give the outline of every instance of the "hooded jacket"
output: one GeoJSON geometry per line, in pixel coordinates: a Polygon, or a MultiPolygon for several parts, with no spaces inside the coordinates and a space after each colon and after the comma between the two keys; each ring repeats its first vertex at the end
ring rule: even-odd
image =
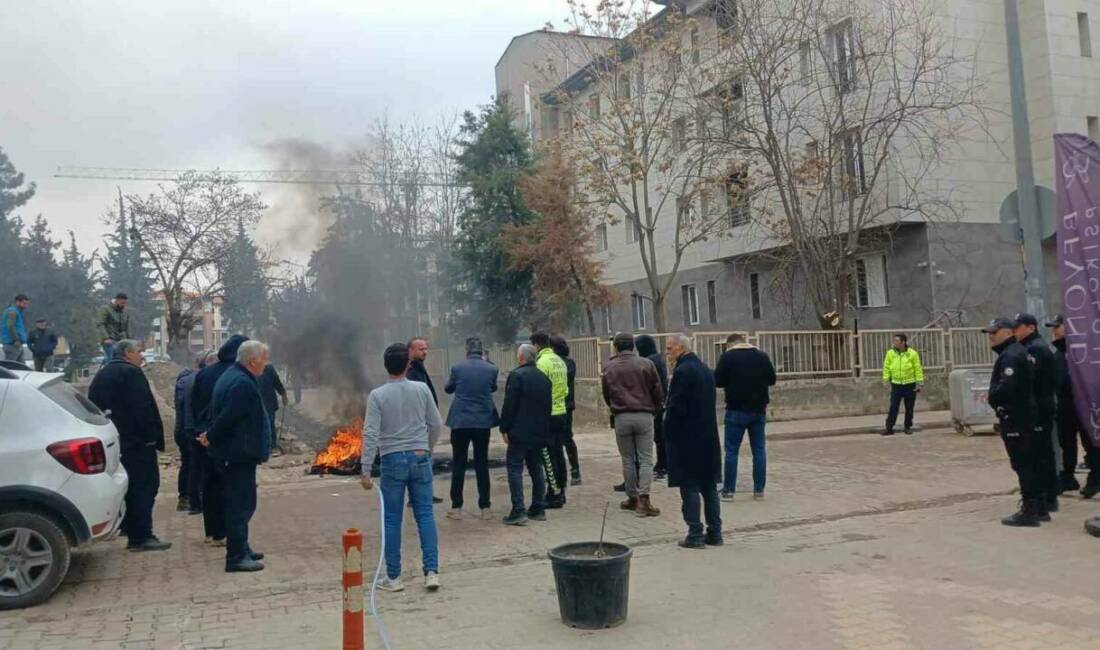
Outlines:
{"type": "Polygon", "coordinates": [[[656,368],[658,373],[663,391],[667,396],[668,390],[668,369],[666,360],[664,356],[658,349],[655,339],[648,335],[638,335],[635,340],[635,348],[638,355],[652,362],[656,368]]]}
{"type": "Polygon", "coordinates": [[[215,386],[218,380],[225,371],[235,363],[237,352],[241,344],[249,339],[245,336],[237,334],[230,337],[221,347],[218,352],[218,362],[208,366],[201,370],[196,377],[192,391],[191,405],[194,428],[196,434],[208,431],[211,425],[212,417],[210,411],[210,407],[215,386]]]}

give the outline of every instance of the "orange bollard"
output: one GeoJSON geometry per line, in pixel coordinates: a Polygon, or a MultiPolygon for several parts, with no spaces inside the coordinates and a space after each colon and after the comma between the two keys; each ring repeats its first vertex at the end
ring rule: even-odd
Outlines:
{"type": "Polygon", "coordinates": [[[345,531],[342,537],[343,553],[343,650],[364,650],[364,613],[362,556],[363,536],[359,530],[353,528],[345,531]]]}

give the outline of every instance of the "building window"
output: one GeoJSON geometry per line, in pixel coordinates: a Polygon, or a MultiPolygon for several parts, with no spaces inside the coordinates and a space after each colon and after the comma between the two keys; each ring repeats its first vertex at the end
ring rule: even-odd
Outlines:
{"type": "Polygon", "coordinates": [[[751,214],[747,182],[743,173],[738,172],[729,175],[726,179],[726,204],[730,227],[734,228],[748,224],[751,219],[751,214]]]}
{"type": "Polygon", "coordinates": [[[1087,116],[1087,131],[1088,135],[1093,141],[1100,142],[1100,118],[1097,116],[1087,116]]]}
{"type": "Polygon", "coordinates": [[[600,97],[598,93],[595,93],[589,97],[589,114],[592,119],[596,120],[600,118],[601,114],[600,97]]]}
{"type": "Polygon", "coordinates": [[[728,85],[719,92],[719,99],[722,122],[723,135],[730,138],[737,128],[738,124],[743,118],[745,106],[743,79],[739,77],[730,81],[728,85]]]}
{"type": "Polygon", "coordinates": [[[690,33],[690,40],[691,62],[697,66],[700,62],[701,58],[700,45],[700,34],[698,26],[692,26],[690,33]]]}
{"type": "Polygon", "coordinates": [[[641,98],[646,96],[646,79],[643,65],[640,62],[637,67],[636,78],[636,96],[641,98]]]}
{"type": "Polygon", "coordinates": [[[672,124],[672,145],[675,153],[683,153],[687,148],[687,118],[682,116],[675,119],[672,124]]]}
{"type": "Polygon", "coordinates": [[[635,330],[644,330],[647,326],[646,319],[645,298],[639,294],[636,293],[632,295],[632,316],[633,326],[635,330]]]}
{"type": "Polygon", "coordinates": [[[837,178],[840,184],[841,201],[846,201],[854,197],[864,194],[867,190],[866,184],[864,158],[861,138],[858,130],[849,130],[839,135],[837,145],[837,161],[838,165],[837,178]]]}
{"type": "Polygon", "coordinates": [[[631,97],[631,86],[629,74],[622,74],[618,77],[617,86],[617,92],[619,99],[629,100],[631,97]]]}
{"type": "Polygon", "coordinates": [[[760,287],[760,273],[752,273],[749,275],[750,295],[751,312],[753,320],[758,320],[762,318],[761,298],[760,287]]]}
{"type": "Polygon", "coordinates": [[[559,108],[556,106],[546,106],[544,105],[541,110],[541,126],[542,136],[548,138],[555,138],[559,136],[560,125],[559,122],[559,108]]]}
{"type": "Polygon", "coordinates": [[[682,295],[682,305],[684,321],[684,326],[693,326],[699,324],[699,320],[698,299],[696,285],[682,285],[681,289],[682,295]]]}
{"type": "Polygon", "coordinates": [[[708,323],[713,325],[717,323],[716,283],[713,279],[706,282],[707,292],[708,314],[708,323]]]}
{"type": "Polygon", "coordinates": [[[566,108],[564,112],[564,117],[562,121],[564,124],[564,130],[566,134],[572,134],[574,127],[574,114],[572,108],[566,108]]]}
{"type": "Polygon", "coordinates": [[[800,73],[800,78],[802,86],[808,86],[811,82],[813,71],[813,53],[810,41],[804,41],[800,44],[799,51],[800,73]]]}
{"type": "Polygon", "coordinates": [[[735,27],[736,29],[738,13],[737,0],[716,0],[714,7],[714,18],[718,28],[720,39],[727,39],[732,38],[735,27]]]}
{"type": "Polygon", "coordinates": [[[844,95],[854,89],[856,74],[855,31],[853,23],[849,20],[842,23],[829,31],[828,36],[833,58],[832,63],[837,92],[844,95]]]}
{"type": "Polygon", "coordinates": [[[697,139],[701,141],[705,140],[707,136],[707,111],[705,107],[701,107],[697,109],[695,119],[695,130],[697,139]]]}
{"type": "Polygon", "coordinates": [[[1092,53],[1090,27],[1088,14],[1080,11],[1077,15],[1078,32],[1079,34],[1080,52],[1082,57],[1091,58],[1092,53]]]}
{"type": "Polygon", "coordinates": [[[708,189],[705,188],[700,191],[700,219],[705,223],[709,223],[711,216],[711,195],[708,189]]]}
{"type": "Polygon", "coordinates": [[[883,307],[889,305],[889,289],[886,254],[876,254],[857,258],[855,262],[855,276],[852,285],[854,297],[854,302],[858,308],[883,307]]]}
{"type": "Polygon", "coordinates": [[[596,251],[600,252],[608,250],[607,228],[607,224],[598,224],[595,229],[595,243],[596,251]]]}
{"type": "Polygon", "coordinates": [[[685,225],[690,223],[692,218],[692,205],[691,198],[687,196],[676,197],[677,222],[685,225]]]}
{"type": "Polygon", "coordinates": [[[599,308],[598,312],[600,316],[600,321],[602,324],[606,333],[613,333],[612,313],[610,305],[606,305],[599,308]]]}
{"type": "Polygon", "coordinates": [[[637,243],[641,238],[641,228],[639,222],[632,215],[628,215],[625,219],[626,229],[626,243],[637,243]]]}

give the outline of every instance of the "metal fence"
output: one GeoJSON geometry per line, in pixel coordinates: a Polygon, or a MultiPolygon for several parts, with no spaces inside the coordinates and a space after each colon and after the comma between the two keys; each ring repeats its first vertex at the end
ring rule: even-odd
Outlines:
{"type": "Polygon", "coordinates": [[[853,376],[855,372],[855,358],[852,332],[848,330],[830,331],[794,331],[758,332],[755,337],[757,346],[771,357],[778,377],[794,378],[833,377],[853,376]]]}
{"type": "Polygon", "coordinates": [[[953,368],[966,368],[992,366],[995,360],[996,355],[990,348],[986,334],[981,332],[981,328],[954,328],[948,331],[950,359],[953,368]]]}
{"type": "Polygon", "coordinates": [[[948,365],[948,349],[946,343],[947,331],[940,329],[920,329],[918,330],[863,330],[858,333],[859,367],[862,374],[868,374],[882,371],[886,353],[892,345],[894,336],[899,333],[905,333],[908,337],[908,345],[919,353],[923,368],[927,371],[944,371],[948,365]]]}

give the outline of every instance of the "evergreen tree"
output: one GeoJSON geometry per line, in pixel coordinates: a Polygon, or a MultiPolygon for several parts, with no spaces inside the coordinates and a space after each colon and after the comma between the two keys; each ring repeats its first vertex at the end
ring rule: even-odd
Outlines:
{"type": "Polygon", "coordinates": [[[224,300],[222,310],[231,330],[254,337],[258,336],[271,324],[271,308],[268,285],[259,249],[245,230],[243,223],[238,222],[237,236],[228,254],[220,265],[220,271],[224,300]]]}
{"type": "Polygon", "coordinates": [[[525,207],[518,186],[518,179],[532,170],[533,159],[527,135],[513,126],[513,113],[505,98],[497,98],[477,114],[466,111],[456,161],[459,168],[459,180],[470,188],[464,199],[458,219],[458,232],[454,245],[450,292],[456,311],[461,309],[456,324],[461,333],[480,333],[491,341],[513,342],[531,303],[531,272],[526,270],[511,270],[499,236],[506,226],[520,226],[534,221],[534,214],[525,207]]]}
{"type": "Polygon", "coordinates": [[[71,360],[66,373],[72,378],[71,373],[91,360],[99,351],[99,333],[94,321],[98,306],[95,290],[99,276],[93,271],[94,256],[84,257],[77,248],[74,234],[69,230],[69,245],[64,251],[59,270],[65,289],[64,304],[58,305],[59,311],[54,317],[54,328],[61,334],[65,336],[70,348],[71,360]]]}
{"type": "Polygon", "coordinates": [[[133,226],[127,218],[121,195],[117,213],[111,213],[108,218],[115,223],[114,231],[106,237],[106,253],[101,264],[103,268],[103,301],[108,301],[119,293],[126,293],[129,299],[127,307],[131,316],[131,334],[139,339],[144,339],[152,327],[152,320],[158,316],[152,297],[152,274],[137,239],[133,235],[133,226]]]}

